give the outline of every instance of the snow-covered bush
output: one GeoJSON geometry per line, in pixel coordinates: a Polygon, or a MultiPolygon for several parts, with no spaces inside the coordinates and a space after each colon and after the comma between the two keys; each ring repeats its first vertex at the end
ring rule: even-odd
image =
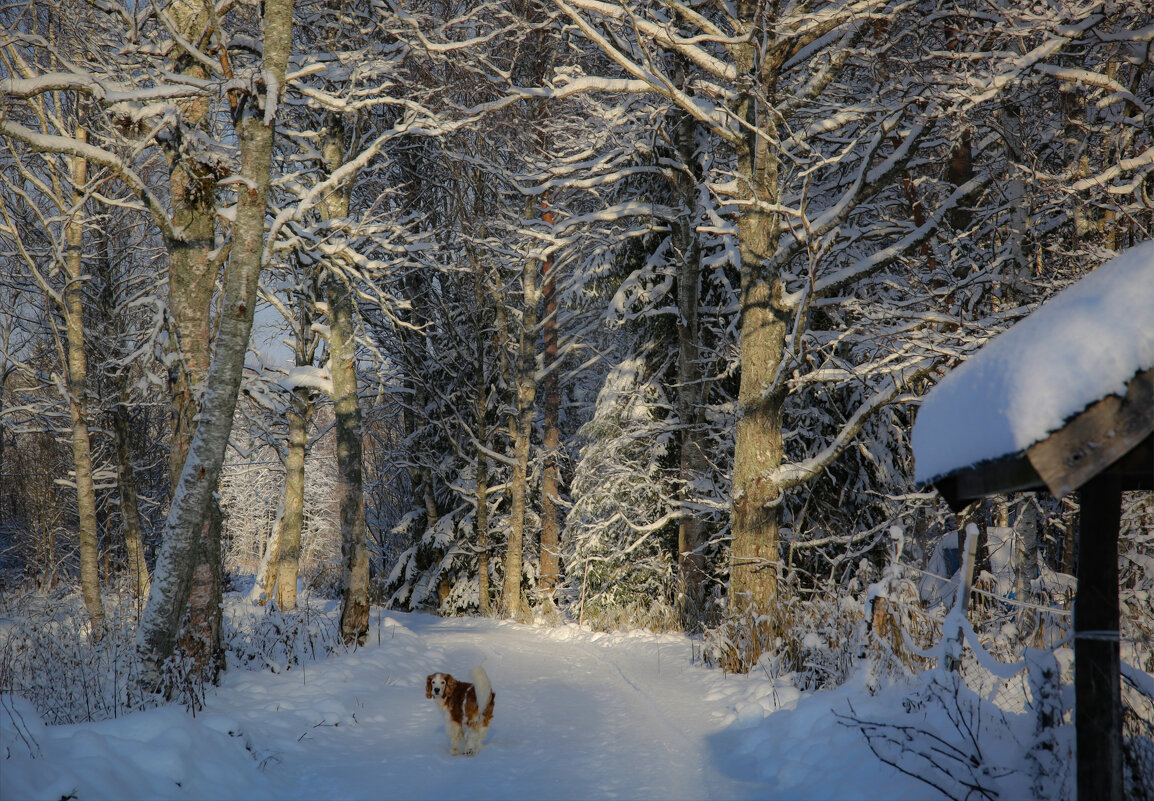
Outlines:
{"type": "Polygon", "coordinates": [[[336,619],[331,612],[332,602],[319,603],[308,596],[299,596],[297,609],[291,612],[282,612],[273,606],[255,607],[243,601],[231,604],[224,621],[222,639],[228,652],[229,664],[248,669],[258,670],[267,669],[277,674],[305,662],[323,658],[331,653],[345,650],[336,619]]]}
{"type": "Polygon", "coordinates": [[[23,697],[33,704],[42,718],[49,724],[88,722],[118,717],[126,712],[160,704],[163,699],[144,690],[135,639],[138,611],[130,595],[104,596],[106,618],[98,637],[93,631],[79,592],[73,589],[45,594],[10,591],[0,595],[0,692],[23,697]]]}

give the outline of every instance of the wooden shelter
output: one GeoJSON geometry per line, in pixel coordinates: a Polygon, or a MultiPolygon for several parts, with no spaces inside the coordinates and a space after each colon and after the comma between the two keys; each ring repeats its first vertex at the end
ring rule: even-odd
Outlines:
{"type": "Polygon", "coordinates": [[[995,337],[946,376],[924,398],[912,434],[918,480],[933,485],[956,512],[982,497],[1019,491],[1044,491],[1059,497],[1078,491],[1081,507],[1074,620],[1077,769],[1078,798],[1120,801],[1123,793],[1118,544],[1123,490],[1154,490],[1154,240],[1134,246],[1066,288],[1007,331],[995,337]]]}
{"type": "Polygon", "coordinates": [[[1147,369],[1128,381],[1125,396],[1109,395],[1075,416],[1047,438],[1024,450],[988,462],[963,468],[938,479],[934,485],[955,512],[984,497],[1016,491],[1048,491],[1059,497],[1079,490],[1081,505],[1077,586],[1074,606],[1075,706],[1078,799],[1122,800],[1122,712],[1120,692],[1120,673],[1118,541],[1123,490],[1154,490],[1154,369],[1147,369]]]}

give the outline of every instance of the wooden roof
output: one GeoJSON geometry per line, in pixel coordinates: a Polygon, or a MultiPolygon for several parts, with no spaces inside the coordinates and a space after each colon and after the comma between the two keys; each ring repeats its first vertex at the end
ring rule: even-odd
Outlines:
{"type": "Polygon", "coordinates": [[[1059,498],[1079,488],[1092,478],[1103,473],[1120,476],[1123,490],[1154,489],[1154,367],[1138,373],[1128,382],[1125,396],[1112,395],[1102,399],[1068,420],[1063,427],[1024,451],[960,469],[934,481],[934,485],[954,511],[959,511],[970,503],[983,497],[1017,491],[1048,490],[1059,498]]]}

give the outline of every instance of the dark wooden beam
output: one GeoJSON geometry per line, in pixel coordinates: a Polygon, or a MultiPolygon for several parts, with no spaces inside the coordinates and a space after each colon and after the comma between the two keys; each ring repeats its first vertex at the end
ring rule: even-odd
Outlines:
{"type": "Polygon", "coordinates": [[[1077,776],[1077,798],[1081,801],[1122,801],[1122,712],[1120,692],[1120,624],[1117,544],[1120,526],[1122,477],[1103,472],[1080,488],[1081,512],[1076,594],[1074,603],[1075,713],[1077,776]]]}
{"type": "Polygon", "coordinates": [[[1020,452],[1000,459],[988,461],[955,472],[936,481],[934,486],[954,512],[959,512],[975,500],[994,495],[1007,494],[1011,492],[1046,490],[1046,486],[1026,456],[1020,452]]]}
{"type": "Polygon", "coordinates": [[[1138,373],[1128,382],[1124,396],[1111,395],[1096,402],[1071,419],[1060,429],[1028,449],[1025,455],[1055,497],[1061,497],[1076,489],[1117,462],[1154,432],[1154,368],[1138,373]]]}

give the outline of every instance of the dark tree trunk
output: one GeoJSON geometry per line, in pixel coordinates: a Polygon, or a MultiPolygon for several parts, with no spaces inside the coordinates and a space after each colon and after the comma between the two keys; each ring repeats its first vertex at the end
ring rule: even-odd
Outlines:
{"type": "MultiPolygon", "coordinates": [[[[558,355],[558,306],[556,296],[557,275],[554,257],[550,255],[545,261],[542,268],[544,311],[543,329],[544,355],[542,388],[544,405],[544,467],[542,475],[542,505],[540,571],[540,589],[545,596],[551,595],[559,578],[560,513],[559,500],[560,476],[560,395],[558,355]]],[[[546,206],[541,217],[546,224],[553,225],[553,212],[546,206]]]]}

